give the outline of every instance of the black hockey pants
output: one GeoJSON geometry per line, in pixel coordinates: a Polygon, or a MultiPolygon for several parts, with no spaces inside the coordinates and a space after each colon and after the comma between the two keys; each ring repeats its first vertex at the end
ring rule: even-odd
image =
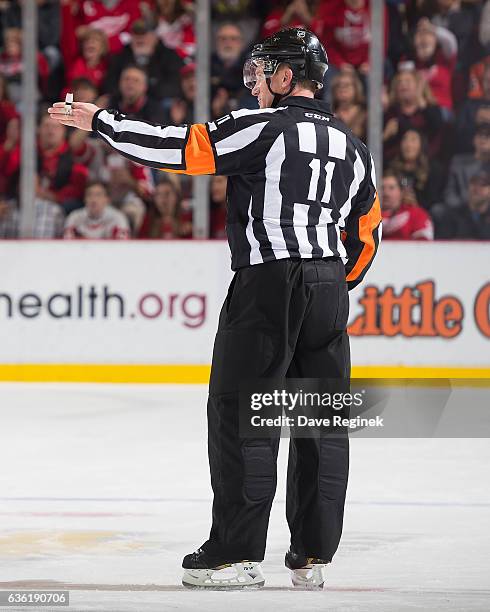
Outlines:
{"type": "MultiPolygon", "coordinates": [[[[209,540],[202,547],[211,556],[229,560],[263,560],[269,517],[276,486],[276,464],[279,439],[248,439],[239,437],[239,381],[257,378],[348,378],[350,374],[350,352],[346,327],[348,315],[348,296],[343,262],[337,258],[320,259],[284,259],[240,269],[234,276],[221,312],[214,348],[208,405],[208,447],[212,486],[214,494],[212,527],[209,540]]],[[[289,451],[286,514],[291,533],[291,543],[294,551],[308,556],[331,560],[339,544],[342,528],[349,459],[348,438],[297,438],[291,436],[289,451]]]]}

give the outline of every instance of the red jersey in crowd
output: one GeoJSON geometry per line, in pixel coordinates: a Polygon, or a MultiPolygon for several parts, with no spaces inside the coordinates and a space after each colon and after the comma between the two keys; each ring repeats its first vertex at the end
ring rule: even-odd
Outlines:
{"type": "Polygon", "coordinates": [[[111,8],[99,0],[76,0],[62,6],[61,48],[67,65],[78,53],[78,40],[76,34],[77,29],[81,26],[89,26],[104,31],[108,37],[110,52],[117,53],[130,39],[129,31],[132,23],[141,17],[140,2],[136,0],[120,0],[111,8]]]}
{"type": "Polygon", "coordinates": [[[417,206],[402,204],[398,210],[394,211],[382,211],[383,239],[412,240],[432,240],[434,236],[433,225],[431,218],[423,208],[417,206]]]}
{"type": "MultiPolygon", "coordinates": [[[[358,9],[351,8],[345,0],[337,0],[332,2],[321,3],[318,10],[320,19],[323,23],[323,33],[321,38],[326,47],[329,58],[329,62],[338,67],[344,64],[349,64],[357,68],[369,62],[369,45],[371,36],[370,27],[370,13],[369,0],[365,0],[364,5],[358,9]]],[[[385,50],[388,43],[388,14],[385,6],[385,50]]]]}
{"type": "Polygon", "coordinates": [[[154,179],[150,168],[135,163],[129,162],[129,170],[131,175],[136,181],[138,185],[138,192],[141,197],[146,200],[150,199],[154,192],[154,179]]]}
{"type": "Polygon", "coordinates": [[[165,46],[175,51],[181,58],[192,57],[195,55],[196,47],[196,38],[193,18],[187,14],[183,14],[174,21],[170,22],[164,19],[160,19],[157,29],[157,33],[160,39],[165,46]]]}
{"type": "Polygon", "coordinates": [[[65,222],[64,239],[129,239],[129,224],[124,214],[118,210],[111,206],[107,206],[99,217],[95,218],[91,217],[85,208],[79,209],[71,213],[65,222]]]}
{"type": "Polygon", "coordinates": [[[456,54],[452,57],[448,57],[440,50],[436,52],[434,60],[429,66],[419,61],[414,62],[417,70],[428,84],[437,104],[442,107],[452,110],[453,106],[452,93],[452,79],[456,61],[456,54]]]}
{"type": "MultiPolygon", "coordinates": [[[[68,145],[66,142],[55,151],[45,152],[47,151],[38,150],[38,174],[39,186],[52,193],[52,199],[61,204],[71,200],[82,200],[85,187],[88,177],[88,169],[80,164],[74,163],[71,155],[68,150],[68,145]]],[[[4,145],[0,145],[0,192],[4,193],[11,191],[19,176],[21,157],[20,144],[12,149],[6,152],[4,145]]]]}
{"type": "Polygon", "coordinates": [[[11,149],[6,151],[5,143],[0,143],[0,194],[4,195],[5,194],[11,195],[15,193],[17,188],[20,166],[20,146],[18,145],[11,149]]]}
{"type": "Polygon", "coordinates": [[[289,22],[286,26],[282,23],[282,17],[284,12],[284,8],[276,8],[269,13],[265,19],[261,33],[261,38],[265,38],[279,31],[285,27],[299,27],[307,28],[319,36],[321,35],[323,27],[323,21],[315,16],[307,27],[300,19],[296,17],[289,22]]]}
{"type": "Polygon", "coordinates": [[[78,164],[68,161],[69,150],[68,143],[64,142],[57,150],[51,152],[39,151],[39,182],[42,187],[52,192],[58,203],[62,204],[67,201],[72,200],[82,200],[88,176],[88,169],[78,164]],[[66,175],[64,179],[59,176],[60,164],[63,157],[63,162],[67,162],[66,175]]]}
{"type": "MultiPolygon", "coordinates": [[[[89,67],[84,57],[80,56],[72,61],[67,72],[67,76],[66,83],[70,86],[73,81],[77,79],[84,78],[90,81],[100,90],[101,87],[104,81],[108,66],[108,63],[106,59],[101,60],[95,67],[89,67]]],[[[64,91],[63,96],[70,89],[66,88],[64,91]]]]}

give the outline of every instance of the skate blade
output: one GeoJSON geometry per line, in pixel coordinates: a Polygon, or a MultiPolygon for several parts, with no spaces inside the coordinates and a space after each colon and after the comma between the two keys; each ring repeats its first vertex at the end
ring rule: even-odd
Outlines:
{"type": "Polygon", "coordinates": [[[184,577],[182,580],[182,584],[186,589],[193,590],[215,590],[219,591],[242,590],[257,590],[265,586],[265,580],[252,584],[235,584],[221,585],[216,583],[207,585],[199,585],[188,582],[187,583],[184,577]]]}
{"type": "Polygon", "coordinates": [[[326,566],[324,565],[313,565],[311,566],[291,571],[291,579],[294,588],[298,590],[324,590],[325,584],[325,580],[323,571],[326,566]]]}
{"type": "Polygon", "coordinates": [[[183,576],[182,581],[183,586],[188,589],[209,590],[241,590],[258,589],[264,586],[265,581],[258,563],[245,565],[241,563],[233,564],[224,569],[204,569],[192,570],[186,569],[183,576]],[[230,576],[225,574],[231,567],[236,573],[230,576]]]}

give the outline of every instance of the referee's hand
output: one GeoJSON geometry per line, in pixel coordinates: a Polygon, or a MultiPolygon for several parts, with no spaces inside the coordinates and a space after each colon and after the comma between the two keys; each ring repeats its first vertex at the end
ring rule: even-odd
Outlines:
{"type": "Polygon", "coordinates": [[[71,114],[67,114],[65,108],[65,102],[57,102],[47,110],[52,119],[64,125],[87,131],[92,131],[92,121],[94,114],[100,109],[96,105],[89,103],[77,102],[73,102],[71,114]]]}

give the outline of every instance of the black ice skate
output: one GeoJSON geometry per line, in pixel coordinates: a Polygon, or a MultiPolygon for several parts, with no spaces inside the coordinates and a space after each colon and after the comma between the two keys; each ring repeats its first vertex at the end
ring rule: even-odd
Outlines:
{"type": "Polygon", "coordinates": [[[323,590],[325,581],[324,570],[329,561],[297,554],[290,549],[285,556],[285,564],[291,571],[291,578],[294,587],[299,589],[316,590],[323,590]]]}
{"type": "Polygon", "coordinates": [[[259,561],[227,561],[209,557],[201,548],[195,552],[184,556],[182,567],[185,571],[181,582],[186,588],[197,589],[226,590],[252,588],[259,588],[264,586],[265,581],[261,570],[259,561]]]}

